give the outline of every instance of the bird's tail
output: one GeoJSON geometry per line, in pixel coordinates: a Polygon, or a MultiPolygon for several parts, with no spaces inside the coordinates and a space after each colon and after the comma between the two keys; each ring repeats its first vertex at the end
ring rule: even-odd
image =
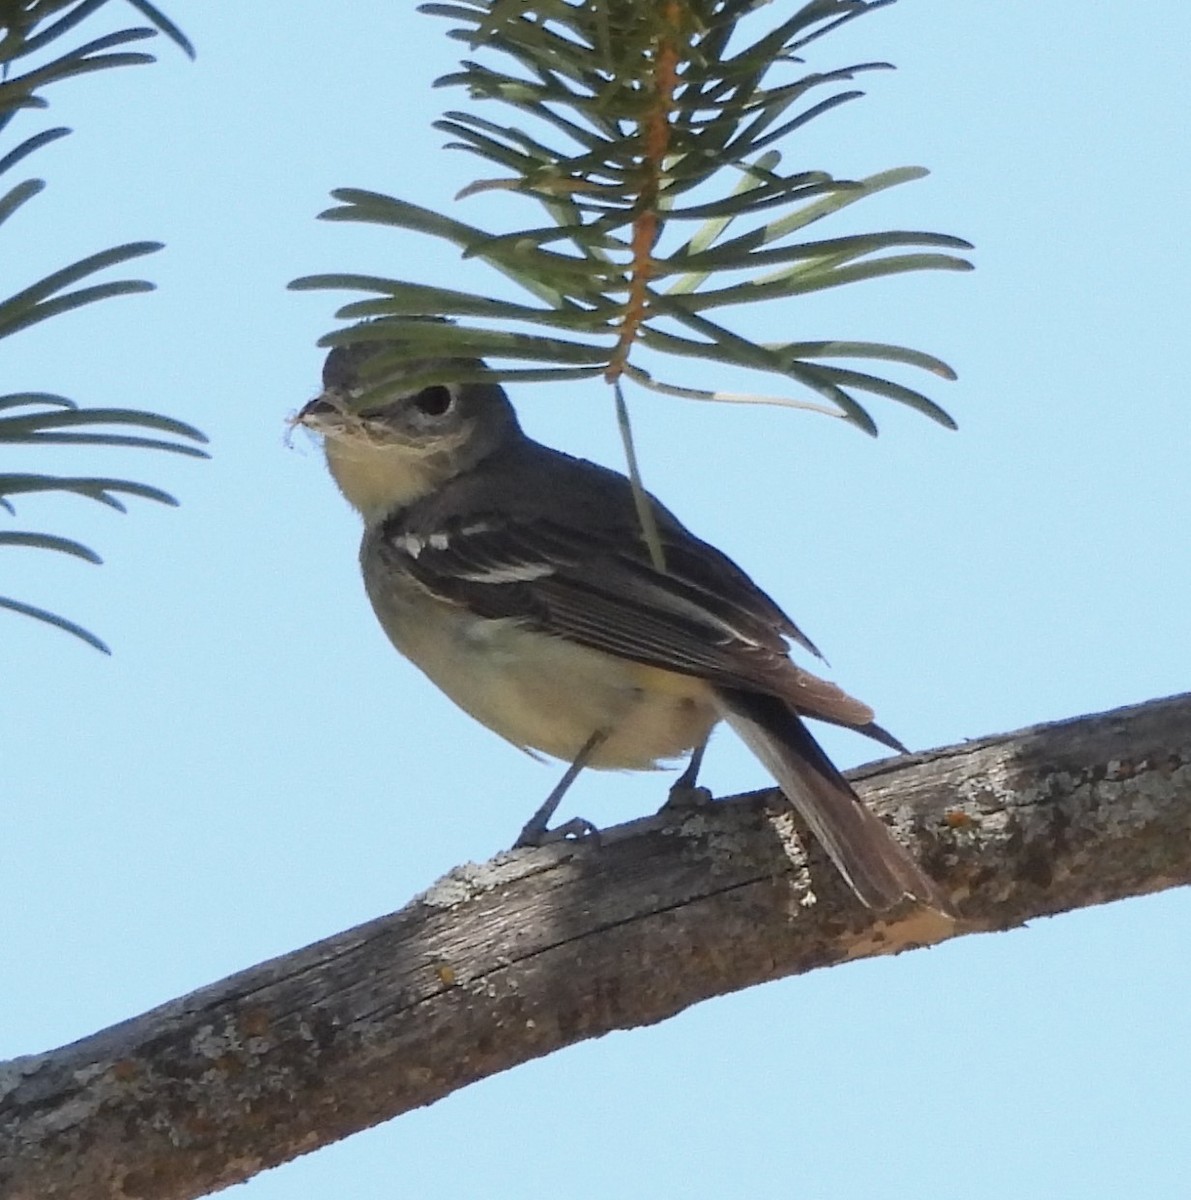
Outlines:
{"type": "Polygon", "coordinates": [[[716,689],[722,715],[773,776],[861,901],[874,910],[886,910],[909,898],[949,916],[956,915],[948,899],[894,837],[888,827],[871,812],[825,754],[796,713],[782,699],[764,694],[723,687],[716,689]]]}

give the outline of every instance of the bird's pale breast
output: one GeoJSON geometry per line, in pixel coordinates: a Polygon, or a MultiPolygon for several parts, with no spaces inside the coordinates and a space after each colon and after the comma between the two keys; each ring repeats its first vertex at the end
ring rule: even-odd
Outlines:
{"type": "Polygon", "coordinates": [[[647,769],[683,755],[703,741],[717,718],[706,682],[617,658],[564,639],[530,629],[512,619],[484,619],[425,595],[412,581],[395,586],[391,577],[369,571],[365,561],[365,582],[379,621],[394,645],[464,711],[515,745],[570,762],[598,728],[612,731],[587,765],[602,769],[647,769]]]}

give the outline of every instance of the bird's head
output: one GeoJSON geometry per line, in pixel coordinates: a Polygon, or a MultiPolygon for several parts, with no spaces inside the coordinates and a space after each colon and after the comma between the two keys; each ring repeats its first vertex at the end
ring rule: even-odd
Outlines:
{"type": "Polygon", "coordinates": [[[371,521],[416,501],[455,475],[467,470],[519,432],[516,417],[503,389],[492,381],[452,382],[451,376],[473,376],[484,367],[478,360],[404,359],[387,366],[385,342],[370,341],[337,347],[328,354],[323,371],[323,391],[303,407],[293,421],[323,438],[329,469],[345,497],[371,521]]]}

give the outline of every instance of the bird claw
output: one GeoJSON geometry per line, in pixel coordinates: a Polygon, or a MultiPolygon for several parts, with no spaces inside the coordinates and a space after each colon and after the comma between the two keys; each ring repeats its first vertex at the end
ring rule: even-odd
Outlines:
{"type": "Polygon", "coordinates": [[[667,798],[660,811],[683,810],[701,808],[713,803],[714,799],[712,792],[708,788],[697,785],[686,785],[680,781],[671,787],[667,798]]]}
{"type": "Polygon", "coordinates": [[[582,841],[589,844],[599,845],[600,831],[594,824],[583,818],[575,817],[551,829],[540,827],[532,820],[525,826],[513,845],[513,849],[544,846],[564,841],[582,841]]]}

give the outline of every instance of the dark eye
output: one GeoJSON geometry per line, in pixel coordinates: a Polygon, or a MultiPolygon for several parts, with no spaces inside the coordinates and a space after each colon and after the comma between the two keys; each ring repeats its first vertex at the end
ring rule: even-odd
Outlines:
{"type": "Polygon", "coordinates": [[[452,392],[444,385],[435,385],[424,389],[412,398],[412,403],[417,409],[428,416],[440,416],[446,413],[452,405],[453,399],[452,392]]]}

